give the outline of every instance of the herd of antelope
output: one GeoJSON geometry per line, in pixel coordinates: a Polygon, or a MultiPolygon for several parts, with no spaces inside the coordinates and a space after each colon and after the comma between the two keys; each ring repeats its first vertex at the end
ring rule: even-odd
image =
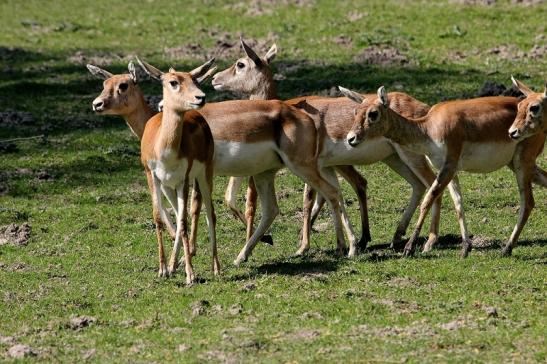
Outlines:
{"type": "Polygon", "coordinates": [[[478,173],[488,173],[507,166],[515,173],[520,195],[520,210],[517,223],[503,250],[503,255],[510,255],[534,205],[532,183],[547,187],[547,173],[536,165],[536,159],[543,150],[547,131],[547,85],[544,93],[536,93],[512,77],[513,84],[526,96],[523,100],[512,97],[490,97],[442,102],[431,107],[402,92],[386,93],[384,87],[379,88],[377,94],[362,94],[340,87],[343,97],[304,96],[284,101],[279,100],[270,66],[278,51],[274,44],[262,58],[241,39],[245,55],[227,69],[215,74],[214,59],[189,72],[178,72],[172,68],[164,72],[137,58],[137,63],[149,76],[162,84],[164,90],[159,114],[148,105],[138,85],[142,77],[133,62],[129,63],[128,74],[115,75],[94,65],[87,66],[92,74],[104,80],[102,93],[93,101],[93,110],[99,114],[122,116],[132,131],[141,141],[141,160],[144,167],[152,200],[159,255],[159,277],[173,275],[179,264],[178,257],[182,243],[187,284],[195,280],[191,259],[196,253],[197,228],[201,205],[204,201],[215,276],[220,273],[215,230],[216,219],[211,195],[215,175],[231,176],[224,199],[234,215],[246,225],[246,243],[234,262],[236,266],[246,261],[259,241],[272,242],[267,232],[279,211],[274,185],[277,170],[286,167],[305,182],[302,236],[297,254],[303,254],[310,248],[310,228],[326,201],[331,211],[339,254],[346,253],[345,236],[349,241],[348,256],[353,257],[371,241],[367,208],[366,181],[353,166],[383,162],[411,184],[412,194],[392,239],[392,248],[400,247],[412,216],[425,193],[414,232],[404,247],[404,255],[412,254],[427,213],[432,210],[431,227],[423,251],[431,251],[438,238],[442,194],[447,185],[456,210],[462,237],[462,258],[467,255],[471,247],[457,174],[461,170],[478,173]],[[358,196],[362,229],[358,238],[345,211],[336,172],[350,183],[358,196]],[[208,103],[199,85],[214,74],[211,82],[215,90],[227,90],[248,94],[250,99],[208,103]],[[164,227],[175,241],[169,262],[165,259],[162,234],[164,227]],[[236,202],[244,177],[248,177],[245,214],[238,208],[236,202]],[[258,227],[253,230],[257,198],[261,198],[262,213],[258,227]],[[189,185],[192,184],[190,234],[187,225],[189,185]],[[174,225],[162,201],[164,196],[173,209],[176,221],[174,225]],[[436,175],[429,163],[439,171],[436,175]]]}

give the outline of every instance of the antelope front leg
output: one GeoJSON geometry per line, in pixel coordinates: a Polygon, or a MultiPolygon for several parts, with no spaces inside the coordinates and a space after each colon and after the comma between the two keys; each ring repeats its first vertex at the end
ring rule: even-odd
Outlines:
{"type": "Polygon", "coordinates": [[[347,214],[345,207],[343,196],[338,181],[336,174],[333,168],[323,168],[322,172],[326,179],[330,184],[336,188],[338,196],[337,200],[339,204],[341,213],[341,220],[346,233],[346,235],[349,241],[349,246],[348,257],[354,257],[357,253],[357,239],[351,223],[347,214]]]}
{"type": "Polygon", "coordinates": [[[169,265],[169,274],[172,275],[176,272],[178,256],[181,246],[181,240],[183,246],[184,252],[186,276],[186,283],[191,284],[194,280],[194,276],[189,247],[189,244],[187,232],[187,209],[188,193],[189,189],[188,185],[189,181],[186,179],[176,188],[177,202],[177,231],[174,246],[171,255],[169,265]]]}
{"type": "Polygon", "coordinates": [[[447,161],[443,166],[438,176],[429,189],[420,207],[420,213],[414,232],[405,246],[404,252],[404,256],[409,256],[413,254],[415,242],[418,238],[426,216],[436,199],[441,195],[448,184],[452,179],[457,171],[457,162],[459,158],[459,153],[454,161],[447,161]]]}
{"type": "Polygon", "coordinates": [[[533,168],[525,161],[523,156],[517,155],[513,162],[515,172],[519,190],[520,200],[520,208],[518,220],[508,241],[502,251],[502,256],[510,256],[512,253],[512,249],[515,247],[521,232],[528,219],[531,212],[535,205],[535,202],[533,196],[531,183],[533,176],[533,168]]]}
{"type": "Polygon", "coordinates": [[[164,250],[163,241],[162,230],[163,224],[160,211],[165,212],[161,204],[161,194],[160,190],[156,184],[151,172],[147,168],[146,173],[149,189],[151,195],[153,211],[153,216],[155,224],[155,228],[158,246],[159,266],[158,277],[165,277],[167,274],[167,270],[164,250]]]}

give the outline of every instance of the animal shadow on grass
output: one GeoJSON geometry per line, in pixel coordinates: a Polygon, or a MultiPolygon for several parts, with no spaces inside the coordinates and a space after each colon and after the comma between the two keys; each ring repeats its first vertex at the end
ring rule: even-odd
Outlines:
{"type": "Polygon", "coordinates": [[[233,276],[230,280],[236,281],[241,280],[248,280],[250,276],[254,276],[268,274],[277,274],[281,275],[294,276],[333,272],[337,271],[344,258],[338,258],[334,249],[331,250],[311,251],[302,257],[293,257],[283,258],[251,268],[250,272],[246,274],[233,276]]]}

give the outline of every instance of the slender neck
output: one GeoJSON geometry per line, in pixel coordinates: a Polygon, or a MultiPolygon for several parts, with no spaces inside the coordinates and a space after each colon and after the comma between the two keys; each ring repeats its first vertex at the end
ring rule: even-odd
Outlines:
{"type": "Polygon", "coordinates": [[[390,126],[385,136],[401,145],[413,144],[426,142],[430,139],[427,132],[427,117],[418,118],[416,119],[407,118],[397,113],[391,109],[388,109],[388,116],[390,119],[390,126]]]}
{"type": "Polygon", "coordinates": [[[267,75],[270,77],[266,77],[264,81],[260,83],[260,87],[252,94],[250,96],[250,100],[267,100],[278,99],[278,97],[275,83],[271,75],[267,75]]]}
{"type": "Polygon", "coordinates": [[[179,150],[182,138],[184,112],[179,112],[165,105],[164,106],[161,125],[159,135],[156,144],[156,146],[163,150],[168,149],[179,150]]]}
{"type": "Polygon", "coordinates": [[[155,113],[145,100],[141,93],[138,97],[139,101],[137,106],[135,107],[133,111],[123,116],[124,119],[132,132],[140,139],[142,139],[146,123],[155,113]]]}

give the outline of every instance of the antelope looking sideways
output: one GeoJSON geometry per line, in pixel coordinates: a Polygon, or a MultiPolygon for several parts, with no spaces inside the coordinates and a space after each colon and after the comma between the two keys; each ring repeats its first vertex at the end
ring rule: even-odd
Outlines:
{"type": "MultiPolygon", "coordinates": [[[[229,68],[216,74],[213,78],[212,83],[214,88],[219,91],[229,91],[249,94],[251,100],[268,99],[279,99],[270,66],[277,53],[277,47],[274,43],[263,57],[259,57],[255,51],[240,38],[240,43],[246,55],[238,60],[229,68]]],[[[242,182],[242,177],[231,177],[225,196],[226,202],[236,216],[244,217],[247,221],[247,234],[251,232],[256,209],[257,200],[256,188],[250,178],[247,191],[245,216],[240,212],[236,205],[237,193],[242,182]]],[[[339,166],[339,173],[345,176],[357,193],[361,209],[362,233],[358,246],[365,247],[370,238],[366,205],[366,182],[352,166],[339,166]]],[[[311,225],[319,213],[319,208],[312,218],[311,225]]],[[[322,196],[318,196],[321,206],[325,201],[322,196]]]]}
{"type": "Polygon", "coordinates": [[[512,139],[521,140],[538,133],[547,132],[547,112],[545,111],[547,107],[547,85],[546,83],[544,93],[538,93],[534,92],[528,87],[521,82],[511,77],[514,86],[520,90],[526,97],[518,105],[518,111],[515,119],[509,130],[509,135],[512,139]]]}
{"type": "Polygon", "coordinates": [[[176,234],[167,274],[173,274],[176,270],[182,241],[184,252],[187,285],[193,283],[194,277],[187,231],[187,212],[189,183],[195,180],[198,185],[205,205],[208,229],[213,258],[213,271],[216,276],[221,272],[217,254],[214,208],[212,202],[214,141],[209,126],[201,114],[193,110],[203,107],[205,103],[205,94],[197,87],[201,78],[206,77],[214,58],[191,72],[177,72],[171,68],[167,74],[137,58],[140,65],[154,78],[163,84],[163,112],[154,116],[147,122],[141,143],[141,160],[144,166],[150,170],[153,178],[153,191],[158,209],[163,211],[161,192],[165,195],[175,211],[176,219],[176,234]]]}
{"type": "MultiPolygon", "coordinates": [[[[345,98],[328,98],[309,96],[285,101],[305,112],[314,120],[320,136],[320,162],[323,167],[336,166],[336,170],[348,181],[357,193],[361,210],[362,236],[358,246],[363,249],[370,240],[366,201],[366,180],[349,164],[370,164],[382,160],[411,184],[413,189],[413,195],[394,236],[394,243],[399,242],[403,236],[422,195],[434,179],[434,174],[429,167],[424,157],[403,151],[382,138],[365,144],[357,150],[347,147],[345,137],[352,125],[354,104],[345,98]]],[[[258,57],[255,52],[242,41],[242,45],[246,56],[238,60],[229,68],[214,75],[212,83],[215,89],[266,95],[277,97],[275,85],[271,73],[268,60],[258,57]]],[[[309,247],[309,228],[319,213],[323,201],[319,195],[312,212],[313,192],[305,193],[303,238],[298,254],[303,254],[309,247]]],[[[421,116],[427,114],[428,106],[402,93],[393,93],[393,98],[398,100],[398,110],[410,116],[421,116]]],[[[429,247],[435,242],[438,234],[438,214],[433,220],[429,247]]],[[[364,99],[362,95],[349,92],[350,97],[364,99]]],[[[350,251],[350,256],[355,252],[350,251]]]]}
{"type": "MultiPolygon", "coordinates": [[[[531,182],[534,178],[535,164],[536,157],[542,152],[545,140],[545,133],[539,133],[520,141],[509,138],[508,130],[516,116],[518,99],[511,97],[488,97],[439,103],[432,107],[426,116],[415,119],[404,117],[390,107],[390,100],[383,87],[379,87],[376,98],[366,106],[357,109],[354,125],[346,138],[351,146],[356,147],[365,140],[384,136],[414,152],[426,154],[439,172],[434,182],[428,191],[420,207],[420,213],[414,232],[405,247],[405,255],[411,254],[427,213],[436,199],[440,196],[447,185],[452,181],[457,195],[462,200],[456,173],[460,170],[479,173],[489,173],[507,165],[515,172],[520,195],[520,211],[518,221],[503,251],[503,255],[510,255],[534,205],[531,182]]],[[[466,257],[471,247],[463,209],[457,211],[462,235],[462,247],[461,256],[466,257]]]]}
{"type": "MultiPolygon", "coordinates": [[[[101,93],[93,102],[92,107],[95,112],[102,115],[119,115],[123,117],[131,130],[141,141],[148,120],[156,114],[145,100],[142,92],[137,83],[143,81],[139,78],[132,61],[128,63],[128,74],[123,74],[115,75],[105,70],[93,65],[87,65],[88,70],[96,77],[103,80],[103,89],[101,93]]],[[[162,230],[164,226],[168,228],[169,233],[174,240],[175,236],[175,229],[170,219],[167,215],[164,209],[159,209],[157,205],[156,196],[154,189],[152,174],[149,168],[145,165],[145,172],[147,177],[148,187],[152,198],[153,206],[153,215],[158,243],[159,259],[159,276],[166,276],[168,272],[166,266],[162,240],[162,230]]],[[[192,244],[195,240],[197,225],[192,227],[190,242],[191,253],[195,253],[195,248],[192,244]]],[[[210,69],[207,73],[198,80],[202,83],[215,69],[210,69]]],[[[198,72],[199,68],[191,72],[198,72]]]]}
{"type": "Polygon", "coordinates": [[[269,227],[279,212],[274,184],[276,172],[285,166],[324,196],[331,207],[336,233],[336,239],[339,252],[344,252],[346,248],[340,213],[344,209],[339,202],[339,191],[336,177],[333,171],[326,169],[320,171],[317,162],[317,131],[313,122],[308,116],[295,108],[276,100],[239,100],[213,103],[207,103],[200,111],[210,127],[214,141],[214,173],[218,175],[237,176],[252,176],[262,203],[263,214],[260,223],[237,257],[234,263],[238,265],[247,260],[254,247],[269,227]]]}

